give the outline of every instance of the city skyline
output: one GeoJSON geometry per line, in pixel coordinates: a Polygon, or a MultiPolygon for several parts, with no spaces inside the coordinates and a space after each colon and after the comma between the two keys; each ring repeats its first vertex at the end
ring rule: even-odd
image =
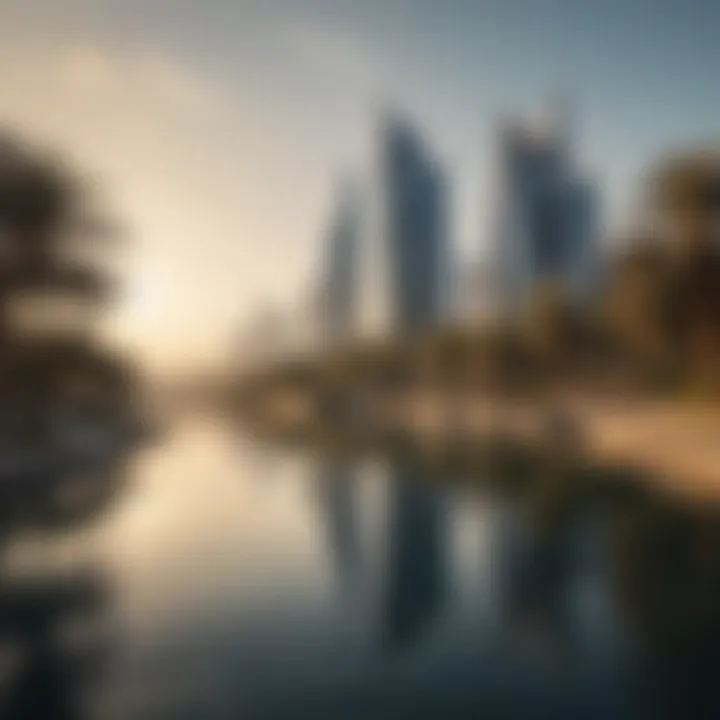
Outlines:
{"type": "Polygon", "coordinates": [[[712,30],[720,17],[719,8],[662,0],[563,3],[520,0],[475,3],[390,0],[353,3],[342,0],[279,0],[275,3],[172,0],[63,0],[34,4],[3,0],[0,5],[3,56],[0,113],[5,123],[72,156],[99,181],[135,240],[125,264],[132,283],[113,321],[114,333],[160,369],[213,362],[235,348],[238,329],[264,304],[290,305],[312,276],[317,262],[317,245],[338,171],[365,158],[375,110],[389,99],[418,121],[453,177],[455,236],[460,258],[474,257],[487,241],[492,207],[495,127],[505,113],[524,114],[557,90],[571,94],[579,111],[578,145],[583,165],[600,183],[606,198],[603,231],[621,226],[632,207],[642,173],[665,151],[717,138],[720,94],[706,82],[720,55],[712,30]]]}
{"type": "Polygon", "coordinates": [[[329,228],[322,240],[323,262],[308,295],[321,297],[316,319],[317,329],[307,328],[305,341],[298,341],[299,310],[294,306],[286,318],[289,336],[276,347],[276,355],[294,355],[337,347],[372,336],[407,337],[449,324],[519,319],[537,290],[552,284],[580,303],[597,297],[605,261],[598,224],[601,192],[578,164],[574,138],[576,117],[564,101],[547,106],[545,116],[508,118],[498,130],[496,139],[498,162],[496,183],[499,191],[492,214],[494,221],[487,249],[464,261],[456,257],[448,208],[452,203],[452,180],[438,161],[434,151],[413,120],[395,110],[386,109],[379,115],[376,133],[376,159],[373,170],[364,177],[357,173],[339,185],[329,228]],[[487,272],[470,275],[464,271],[484,266],[487,272]]]}

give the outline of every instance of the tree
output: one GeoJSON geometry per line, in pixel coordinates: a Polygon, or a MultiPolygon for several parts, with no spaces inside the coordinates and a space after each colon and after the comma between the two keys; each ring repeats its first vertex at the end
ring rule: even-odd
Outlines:
{"type": "Polygon", "coordinates": [[[99,399],[104,393],[105,403],[124,413],[133,395],[129,369],[98,346],[93,339],[95,319],[111,298],[112,282],[108,268],[100,262],[97,251],[111,243],[116,235],[114,224],[100,210],[97,201],[77,173],[51,154],[14,138],[6,137],[0,140],[0,387],[5,413],[35,417],[34,425],[45,425],[59,403],[80,402],[69,397],[70,389],[78,386],[78,377],[84,377],[85,386],[95,382],[94,396],[99,399]]]}
{"type": "Polygon", "coordinates": [[[685,374],[704,385],[710,384],[720,388],[720,374],[716,368],[720,359],[720,153],[706,151],[675,156],[660,164],[651,175],[649,190],[651,242],[633,259],[636,266],[634,298],[625,302],[628,311],[642,314],[646,334],[654,341],[656,351],[682,369],[685,374]]]}

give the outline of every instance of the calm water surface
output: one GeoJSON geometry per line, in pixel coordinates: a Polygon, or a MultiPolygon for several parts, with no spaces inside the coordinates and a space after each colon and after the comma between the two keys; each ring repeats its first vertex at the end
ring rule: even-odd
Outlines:
{"type": "Polygon", "coordinates": [[[607,512],[583,513],[551,525],[535,522],[532,503],[436,482],[415,468],[378,461],[348,464],[252,444],[218,419],[199,415],[178,420],[164,443],[132,459],[125,485],[89,528],[16,545],[17,566],[32,564],[34,556],[89,568],[103,589],[91,605],[106,630],[90,665],[103,671],[55,678],[58,671],[47,658],[38,677],[49,686],[47,717],[83,717],[66,695],[82,695],[92,716],[127,718],[534,718],[715,717],[714,684],[719,586],[714,556],[695,569],[696,546],[717,549],[714,516],[697,523],[673,518],[671,540],[652,523],[636,524],[622,536],[630,549],[617,550],[620,522],[607,512]]]}

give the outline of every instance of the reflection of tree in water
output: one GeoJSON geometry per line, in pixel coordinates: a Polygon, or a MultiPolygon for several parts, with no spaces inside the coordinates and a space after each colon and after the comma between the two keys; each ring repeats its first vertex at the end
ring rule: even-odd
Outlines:
{"type": "Polygon", "coordinates": [[[637,649],[645,690],[653,700],[650,712],[651,717],[684,718],[720,718],[720,691],[717,681],[720,664],[720,512],[709,510],[703,512],[675,509],[659,504],[648,508],[642,513],[625,520],[617,534],[616,588],[620,605],[637,649]]]}
{"type": "Polygon", "coordinates": [[[104,462],[102,467],[87,467],[73,471],[17,476],[6,481],[2,494],[3,501],[0,507],[0,535],[6,539],[12,538],[15,532],[36,529],[46,532],[72,529],[82,523],[89,521],[113,501],[125,478],[125,458],[119,454],[104,462]]]}
{"type": "MultiPolygon", "coordinates": [[[[67,571],[24,578],[5,572],[0,578],[0,647],[11,661],[0,681],[0,717],[31,719],[88,717],[84,708],[86,692],[97,678],[101,658],[107,650],[103,638],[107,593],[101,576],[94,572],[67,571]]],[[[72,475],[48,477],[42,482],[28,483],[33,487],[22,494],[4,497],[2,527],[5,545],[29,530],[56,533],[76,530],[102,512],[118,490],[124,477],[121,457],[117,462],[86,476],[81,482],[93,486],[93,492],[63,493],[78,481],[72,475]]]]}
{"type": "Polygon", "coordinates": [[[97,577],[78,575],[23,582],[5,582],[0,598],[2,621],[0,628],[3,645],[13,650],[16,661],[3,685],[0,708],[3,717],[23,719],[58,718],[68,720],[85,716],[84,705],[86,701],[81,691],[97,674],[105,649],[99,629],[103,610],[103,588],[97,577]]]}
{"type": "Polygon", "coordinates": [[[599,498],[596,487],[578,490],[577,486],[566,489],[571,501],[559,493],[554,499],[552,522],[538,521],[532,499],[509,529],[521,539],[503,566],[507,574],[503,604],[507,629],[529,635],[532,629],[544,630],[544,638],[552,649],[572,648],[567,644],[577,638],[569,610],[574,580],[583,570],[578,538],[599,520],[607,532],[593,538],[607,545],[609,563],[601,571],[601,579],[609,592],[623,637],[629,641],[630,664],[635,670],[631,679],[635,698],[651,718],[720,718],[720,693],[716,682],[720,659],[720,511],[711,507],[703,510],[677,505],[646,492],[602,490],[599,498]]]}
{"type": "MultiPolygon", "coordinates": [[[[5,136],[0,139],[0,543],[3,556],[14,541],[29,531],[66,532],[91,520],[111,502],[124,478],[123,458],[129,432],[137,421],[135,380],[130,365],[106,350],[96,339],[96,322],[111,298],[112,284],[105,259],[113,231],[85,182],[53,156],[5,136]]],[[[101,619],[106,598],[101,577],[74,573],[24,578],[8,571],[4,563],[0,572],[0,653],[3,665],[0,681],[0,717],[27,719],[79,718],[85,716],[82,687],[91,679],[102,649],[93,639],[92,625],[101,619]]]]}

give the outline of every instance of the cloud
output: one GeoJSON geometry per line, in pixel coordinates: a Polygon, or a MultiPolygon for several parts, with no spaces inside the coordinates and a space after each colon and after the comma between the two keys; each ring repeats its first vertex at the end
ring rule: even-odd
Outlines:
{"type": "Polygon", "coordinates": [[[172,103],[186,107],[203,108],[207,110],[217,108],[223,103],[220,91],[208,78],[202,77],[188,66],[165,54],[154,52],[138,56],[134,62],[134,69],[138,77],[142,77],[147,89],[156,93],[172,103]]]}
{"type": "Polygon", "coordinates": [[[58,79],[67,86],[73,89],[83,91],[97,91],[106,87],[115,80],[114,74],[116,69],[109,55],[98,47],[86,44],[77,44],[68,47],[61,51],[59,61],[55,66],[58,79]]]}
{"type": "Polygon", "coordinates": [[[363,90],[379,90],[389,76],[389,68],[368,48],[358,41],[355,37],[329,25],[313,24],[297,21],[285,23],[280,32],[281,43],[303,61],[312,66],[314,71],[330,75],[344,83],[354,85],[363,90]]]}
{"type": "Polygon", "coordinates": [[[110,95],[124,92],[145,100],[153,100],[183,109],[192,109],[204,111],[216,111],[222,104],[221,93],[212,83],[187,64],[175,57],[158,51],[132,52],[114,52],[102,46],[85,43],[74,43],[60,48],[54,65],[57,79],[65,87],[77,93],[95,95],[110,95]]]}

